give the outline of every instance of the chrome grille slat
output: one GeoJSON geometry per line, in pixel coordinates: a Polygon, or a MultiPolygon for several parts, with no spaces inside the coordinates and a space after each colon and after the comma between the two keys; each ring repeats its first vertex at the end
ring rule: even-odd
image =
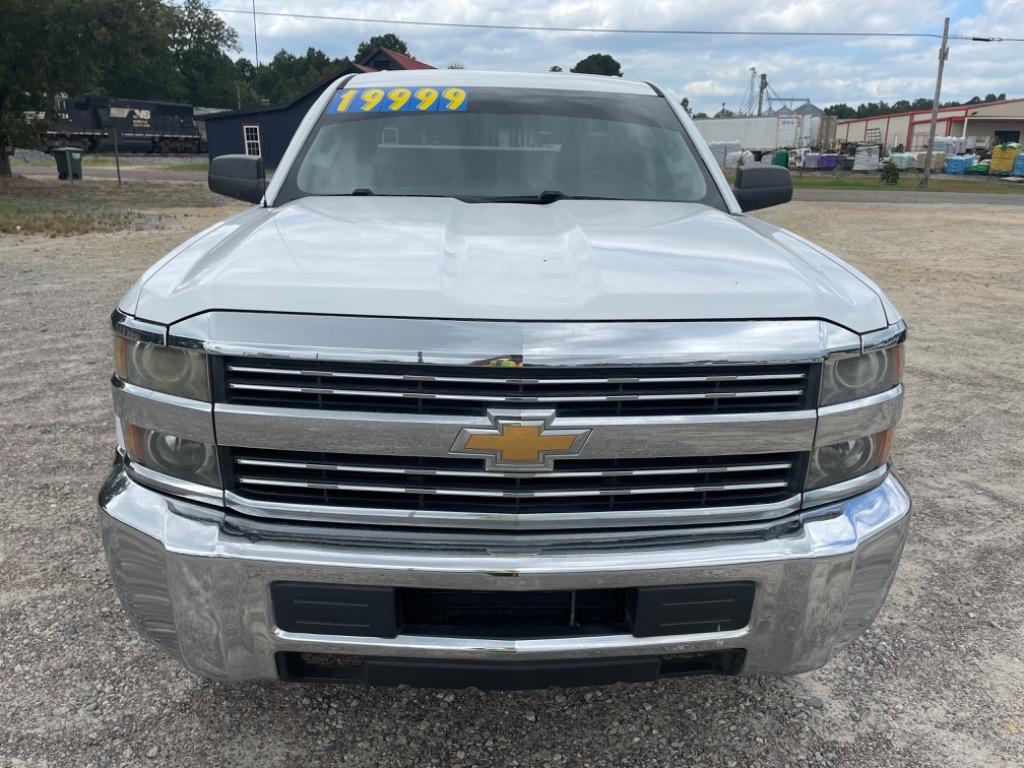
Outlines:
{"type": "Polygon", "coordinates": [[[716,492],[776,489],[787,488],[788,482],[718,484],[685,486],[660,486],[644,488],[632,488],[554,491],[492,491],[484,489],[428,488],[390,485],[357,484],[317,481],[299,481],[256,478],[241,476],[236,479],[243,486],[265,486],[289,488],[300,488],[378,493],[391,493],[514,499],[549,498],[568,498],[665,494],[688,494],[716,492]]]}
{"type": "Polygon", "coordinates": [[[666,476],[709,472],[733,473],[790,469],[792,464],[787,462],[733,466],[722,466],[658,469],[587,471],[557,471],[528,473],[520,472],[449,470],[342,464],[240,458],[235,461],[241,466],[273,467],[288,469],[303,469],[361,473],[405,475],[426,475],[444,477],[502,478],[577,479],[607,477],[627,477],[666,476]]]}
{"type": "Polygon", "coordinates": [[[444,393],[431,393],[411,391],[403,392],[384,390],[359,390],[316,387],[295,387],[279,385],[247,384],[233,382],[229,384],[229,389],[274,392],[286,392],[357,397],[364,396],[434,400],[446,400],[496,403],[567,403],[637,401],[656,401],[784,397],[798,396],[803,393],[803,389],[742,392],[723,391],[719,392],[608,395],[587,396],[573,395],[525,396],[512,395],[506,396],[468,393],[464,395],[444,393]]]}
{"type": "Polygon", "coordinates": [[[507,384],[527,384],[574,385],[599,383],[620,384],[643,383],[691,383],[710,382],[799,380],[807,377],[805,373],[691,376],[648,377],[568,378],[533,379],[528,377],[516,378],[453,376],[371,373],[274,368],[250,366],[228,365],[228,371],[233,373],[362,379],[373,380],[458,383],[507,384]]]}
{"type": "Polygon", "coordinates": [[[647,532],[638,532],[637,528],[679,530],[680,525],[699,524],[701,532],[708,531],[708,525],[727,524],[729,531],[745,530],[753,523],[780,519],[800,508],[800,494],[794,494],[772,502],[717,507],[709,509],[691,505],[643,510],[561,511],[524,514],[501,512],[486,515],[439,507],[413,511],[385,506],[357,506],[299,503],[253,499],[228,490],[225,497],[230,507],[243,514],[259,518],[297,520],[356,525],[365,531],[367,526],[379,526],[380,536],[406,535],[422,542],[424,535],[450,536],[453,530],[476,541],[482,536],[486,539],[530,531],[556,532],[581,542],[590,541],[592,535],[622,537],[617,528],[629,527],[629,539],[642,538],[647,532]],[[396,531],[396,525],[408,530],[396,531]],[[580,539],[580,531],[588,534],[580,539]]]}

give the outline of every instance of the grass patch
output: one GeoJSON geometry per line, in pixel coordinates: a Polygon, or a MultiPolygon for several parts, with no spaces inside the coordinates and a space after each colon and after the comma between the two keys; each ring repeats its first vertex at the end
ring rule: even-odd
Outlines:
{"type": "MultiPolygon", "coordinates": [[[[174,170],[201,170],[205,171],[208,167],[208,161],[201,156],[196,160],[176,163],[171,160],[158,156],[145,154],[125,153],[120,157],[121,167],[141,167],[174,170]],[[164,162],[158,162],[158,158],[164,162]]],[[[82,156],[83,167],[116,167],[116,161],[113,155],[87,153],[82,156]]],[[[40,159],[27,160],[12,158],[12,167],[31,167],[56,168],[56,160],[51,156],[40,159]]]]}
{"type": "Polygon", "coordinates": [[[0,234],[43,234],[53,236],[67,236],[87,233],[160,228],[170,216],[161,209],[174,208],[226,206],[234,201],[212,194],[201,183],[161,183],[127,182],[120,188],[112,181],[87,181],[69,182],[43,181],[14,176],[8,179],[0,179],[0,234]]]}
{"type": "Polygon", "coordinates": [[[945,177],[940,174],[931,176],[926,190],[918,187],[919,175],[901,175],[897,186],[882,184],[876,175],[801,175],[795,171],[792,176],[794,188],[825,189],[868,189],[874,191],[904,191],[1020,194],[1024,193],[1024,182],[1015,183],[1003,181],[996,177],[945,177]]]}
{"type": "MultiPolygon", "coordinates": [[[[927,189],[918,188],[920,174],[903,171],[897,185],[889,185],[881,183],[879,174],[852,173],[846,172],[840,174],[805,172],[795,169],[791,173],[794,188],[886,191],[931,192],[947,192],[1009,194],[1024,194],[1024,182],[1008,182],[997,176],[952,175],[936,174],[931,175],[927,189]]],[[[726,178],[731,185],[735,183],[735,174],[731,171],[726,171],[726,178]]]]}
{"type": "Polygon", "coordinates": [[[140,166],[143,167],[153,167],[160,170],[173,171],[190,171],[207,173],[209,169],[209,161],[197,161],[195,162],[181,163],[175,164],[171,163],[152,166],[140,166]]]}

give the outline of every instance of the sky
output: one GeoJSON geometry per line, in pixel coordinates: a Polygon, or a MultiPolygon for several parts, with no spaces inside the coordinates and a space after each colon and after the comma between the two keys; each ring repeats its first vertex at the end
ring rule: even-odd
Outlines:
{"type": "MultiPolygon", "coordinates": [[[[440,69],[456,62],[471,70],[546,71],[554,64],[566,71],[591,52],[607,53],[620,61],[625,78],[653,82],[689,100],[695,111],[715,112],[724,104],[734,111],[744,99],[752,67],[767,74],[772,89],[782,97],[807,97],[820,106],[933,96],[939,40],[928,38],[830,38],[545,32],[468,29],[259,16],[257,20],[261,61],[266,61],[281,48],[300,54],[312,45],[335,57],[352,56],[359,42],[375,34],[394,32],[406,42],[413,56],[440,69]]],[[[255,0],[258,11],[416,21],[643,29],[706,29],[740,31],[844,31],[941,33],[944,16],[951,17],[951,34],[1024,38],[1024,0],[917,0],[912,3],[875,0],[844,2],[765,0],[519,0],[515,2],[484,0],[287,0],[255,0]]],[[[942,102],[992,93],[1024,98],[1024,42],[980,43],[953,40],[944,76],[942,102]]],[[[238,31],[243,56],[253,59],[253,21],[251,15],[223,12],[222,17],[238,31]]],[[[249,9],[251,0],[211,0],[215,9],[249,9]]]]}

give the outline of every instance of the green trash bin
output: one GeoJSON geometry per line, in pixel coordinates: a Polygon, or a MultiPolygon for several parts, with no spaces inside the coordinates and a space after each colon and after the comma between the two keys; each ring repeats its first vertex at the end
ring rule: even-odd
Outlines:
{"type": "Polygon", "coordinates": [[[76,147],[53,148],[53,153],[56,162],[58,173],[58,178],[62,180],[75,179],[82,180],[82,150],[76,147]]]}

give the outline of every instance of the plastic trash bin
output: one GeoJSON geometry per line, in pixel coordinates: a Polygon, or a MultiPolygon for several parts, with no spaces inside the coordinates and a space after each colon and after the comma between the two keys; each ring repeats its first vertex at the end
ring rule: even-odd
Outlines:
{"type": "Polygon", "coordinates": [[[58,178],[62,180],[75,179],[82,179],[82,149],[75,147],[53,148],[53,154],[56,162],[58,173],[58,178]]]}

